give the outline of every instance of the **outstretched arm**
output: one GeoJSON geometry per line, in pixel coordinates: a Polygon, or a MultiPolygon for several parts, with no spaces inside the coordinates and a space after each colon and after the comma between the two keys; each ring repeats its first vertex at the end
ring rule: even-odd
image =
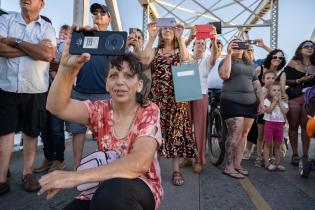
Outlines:
{"type": "MultiPolygon", "coordinates": [[[[84,63],[88,62],[90,58],[90,54],[84,53],[81,55],[69,55],[69,49],[72,33],[77,27],[74,25],[70,34],[69,38],[65,41],[65,45],[64,49],[58,70],[55,78],[52,84],[48,95],[46,108],[53,114],[64,120],[78,123],[83,124],[87,124],[89,117],[88,110],[84,102],[76,100],[70,99],[71,90],[76,77],[84,63]]],[[[82,28],[79,30],[90,30],[93,28],[87,27],[86,28],[82,28]]]]}

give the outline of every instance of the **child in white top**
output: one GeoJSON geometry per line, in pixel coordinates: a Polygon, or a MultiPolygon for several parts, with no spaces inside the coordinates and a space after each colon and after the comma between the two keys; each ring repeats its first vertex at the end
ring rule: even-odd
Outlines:
{"type": "Polygon", "coordinates": [[[285,116],[288,111],[288,103],[281,99],[281,86],[277,81],[275,83],[269,86],[267,96],[265,100],[264,99],[265,111],[264,118],[265,122],[264,127],[264,148],[263,152],[266,170],[276,170],[276,169],[284,171],[285,167],[281,163],[281,151],[280,149],[283,142],[283,135],[285,119],[285,116]],[[272,153],[272,147],[273,145],[275,156],[275,165],[269,162],[270,153],[272,153]]]}
{"type": "MultiPolygon", "coordinates": [[[[258,134],[256,146],[257,156],[255,163],[255,166],[260,167],[262,167],[262,153],[263,141],[264,123],[264,119],[263,121],[264,114],[262,114],[258,116],[257,123],[258,134]]],[[[262,88],[262,93],[264,98],[266,98],[269,86],[273,84],[274,83],[276,78],[276,74],[275,71],[269,71],[271,70],[264,72],[262,79],[262,81],[264,85],[262,88]]]]}

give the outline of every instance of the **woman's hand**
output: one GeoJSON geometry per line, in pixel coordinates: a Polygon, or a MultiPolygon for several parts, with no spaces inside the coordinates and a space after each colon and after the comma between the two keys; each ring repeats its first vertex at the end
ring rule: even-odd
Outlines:
{"type": "Polygon", "coordinates": [[[177,25],[176,23],[175,30],[175,36],[178,40],[182,38],[182,36],[184,29],[184,25],[179,23],[177,25]]]}
{"type": "Polygon", "coordinates": [[[228,47],[227,52],[230,56],[234,51],[234,49],[238,48],[238,46],[237,42],[231,42],[228,47]]]}
{"type": "Polygon", "coordinates": [[[188,39],[188,40],[193,41],[191,40],[195,39],[197,31],[196,30],[196,26],[193,26],[190,31],[190,33],[188,39]]]}
{"type": "Polygon", "coordinates": [[[152,22],[148,24],[148,28],[149,36],[154,39],[156,38],[159,32],[159,28],[157,27],[155,22],[152,22]]]}
{"type": "MultiPolygon", "coordinates": [[[[68,39],[66,39],[64,48],[60,62],[60,67],[78,71],[84,64],[90,60],[90,54],[88,53],[84,53],[80,55],[71,55],[69,52],[70,45],[72,34],[75,30],[76,32],[77,27],[76,25],[72,25],[68,39]]],[[[93,30],[98,30],[98,28],[94,26],[95,27],[91,27],[87,26],[88,27],[80,27],[79,30],[84,30],[88,31],[93,30]]]]}
{"type": "Polygon", "coordinates": [[[38,195],[40,195],[46,192],[47,192],[47,199],[50,199],[54,197],[61,189],[72,188],[78,185],[77,180],[77,175],[78,175],[76,171],[55,171],[53,172],[43,176],[39,179],[39,183],[41,187],[40,192],[39,190],[38,195]]]}
{"type": "Polygon", "coordinates": [[[265,112],[264,108],[265,110],[264,105],[262,102],[260,102],[257,108],[257,112],[259,116],[260,115],[264,113],[265,112]]]}

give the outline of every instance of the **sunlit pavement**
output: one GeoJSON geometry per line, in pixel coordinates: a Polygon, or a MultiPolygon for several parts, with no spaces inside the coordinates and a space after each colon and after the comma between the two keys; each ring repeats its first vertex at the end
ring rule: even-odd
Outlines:
{"type": "MultiPolygon", "coordinates": [[[[313,171],[307,179],[299,177],[298,172],[298,168],[289,164],[290,156],[288,153],[285,162],[287,172],[269,172],[262,168],[258,168],[254,167],[254,160],[243,161],[245,168],[249,170],[250,174],[247,180],[239,181],[222,175],[222,168],[218,168],[209,164],[205,165],[204,170],[200,175],[194,174],[190,168],[186,168],[182,169],[185,180],[184,186],[180,187],[174,186],[171,181],[171,160],[160,159],[160,162],[165,196],[160,210],[193,210],[228,209],[262,209],[307,210],[311,210],[315,209],[315,171],[313,171]]],[[[0,197],[0,210],[58,210],[63,208],[77,193],[74,189],[60,192],[56,197],[51,200],[47,201],[44,196],[37,196],[36,193],[28,193],[23,191],[21,184],[21,177],[23,163],[22,152],[15,152],[12,158],[10,169],[11,173],[10,184],[12,192],[0,197]]],[[[71,142],[68,140],[66,151],[66,163],[68,171],[72,169],[72,149],[71,142]]],[[[96,149],[94,141],[90,140],[86,142],[85,150],[86,154],[96,149]]],[[[43,155],[42,150],[39,148],[36,160],[36,165],[42,161],[43,155]]]]}

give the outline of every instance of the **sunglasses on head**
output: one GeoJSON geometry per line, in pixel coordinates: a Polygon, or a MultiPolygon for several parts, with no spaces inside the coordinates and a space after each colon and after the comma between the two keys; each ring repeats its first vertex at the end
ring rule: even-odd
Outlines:
{"type": "Polygon", "coordinates": [[[272,56],[272,59],[276,59],[283,60],[285,58],[282,56],[272,56]]]}
{"type": "Polygon", "coordinates": [[[301,48],[305,49],[315,49],[315,45],[306,45],[301,48]]]}

